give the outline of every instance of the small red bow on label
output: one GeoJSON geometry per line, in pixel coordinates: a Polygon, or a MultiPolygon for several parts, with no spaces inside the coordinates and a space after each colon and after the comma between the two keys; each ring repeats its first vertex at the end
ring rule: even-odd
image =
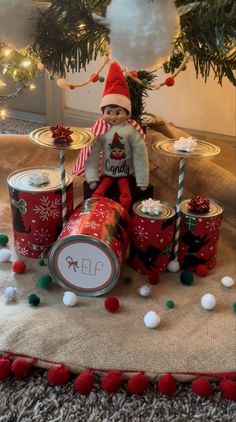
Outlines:
{"type": "Polygon", "coordinates": [[[188,203],[188,211],[191,212],[202,213],[209,212],[210,208],[210,201],[207,199],[203,198],[200,196],[196,196],[195,198],[191,198],[189,202],[188,203]]]}
{"type": "Polygon", "coordinates": [[[56,126],[50,127],[50,129],[52,133],[52,138],[56,141],[67,142],[71,142],[73,141],[70,135],[74,132],[68,127],[67,128],[61,125],[62,124],[57,124],[56,126]]]}

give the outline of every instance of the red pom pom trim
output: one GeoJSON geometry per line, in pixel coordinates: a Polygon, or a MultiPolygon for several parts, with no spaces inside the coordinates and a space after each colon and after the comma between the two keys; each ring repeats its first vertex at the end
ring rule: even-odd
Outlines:
{"type": "Polygon", "coordinates": [[[149,381],[149,378],[145,375],[141,373],[134,375],[133,377],[129,379],[127,387],[129,393],[134,394],[140,395],[141,394],[147,389],[149,381]]]}
{"type": "Polygon", "coordinates": [[[22,274],[24,273],[26,269],[26,265],[24,261],[20,260],[16,260],[18,261],[13,262],[12,267],[12,271],[18,274],[22,274]]]}
{"type": "Polygon", "coordinates": [[[107,311],[113,313],[115,313],[119,308],[119,300],[115,297],[107,297],[104,302],[104,306],[107,311]]]}
{"type": "Polygon", "coordinates": [[[62,385],[66,384],[69,380],[70,376],[70,370],[66,367],[64,365],[60,365],[52,368],[48,371],[48,380],[50,384],[55,385],[62,385]]]}
{"type": "Polygon", "coordinates": [[[17,377],[22,378],[27,376],[29,372],[31,365],[30,363],[25,360],[21,359],[17,359],[13,361],[11,367],[11,372],[17,377]]]}
{"type": "Polygon", "coordinates": [[[176,391],[176,382],[172,375],[171,374],[167,374],[162,376],[161,376],[156,385],[157,389],[163,394],[168,396],[173,395],[176,391]]]}
{"type": "Polygon", "coordinates": [[[102,381],[102,389],[108,393],[114,393],[118,391],[122,383],[121,371],[109,371],[104,377],[102,381]]]}
{"type": "Polygon", "coordinates": [[[223,380],[222,382],[221,380],[220,387],[224,397],[230,400],[236,401],[236,381],[230,380],[223,380]]]}
{"type": "Polygon", "coordinates": [[[95,73],[93,74],[91,74],[91,76],[89,78],[90,81],[94,83],[98,81],[99,79],[99,75],[95,73]]]}
{"type": "Polygon", "coordinates": [[[165,85],[169,87],[173,86],[175,83],[175,78],[173,77],[168,77],[165,81],[165,85]]]}
{"type": "Polygon", "coordinates": [[[204,277],[208,275],[209,270],[207,266],[208,265],[201,264],[196,267],[196,271],[195,271],[198,276],[204,277]]]}
{"type": "Polygon", "coordinates": [[[11,361],[6,358],[1,358],[0,361],[0,380],[6,379],[10,374],[11,370],[11,361]]]}
{"type": "Polygon", "coordinates": [[[207,397],[211,394],[211,390],[212,391],[210,382],[205,378],[201,377],[198,378],[193,380],[192,383],[192,388],[193,392],[202,397],[207,397]]]}
{"type": "Polygon", "coordinates": [[[94,380],[92,371],[86,370],[79,375],[77,377],[74,382],[74,389],[82,395],[87,395],[90,393],[94,386],[94,380]]]}

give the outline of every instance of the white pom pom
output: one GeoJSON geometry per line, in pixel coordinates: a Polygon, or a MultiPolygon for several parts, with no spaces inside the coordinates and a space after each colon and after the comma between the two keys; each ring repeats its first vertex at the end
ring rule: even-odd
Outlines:
{"type": "Polygon", "coordinates": [[[0,250],[0,263],[9,261],[11,258],[11,253],[9,249],[6,249],[4,248],[0,250]]]}
{"type": "Polygon", "coordinates": [[[232,287],[234,284],[235,283],[233,278],[228,276],[224,276],[221,280],[222,285],[226,287],[232,287]]]}
{"type": "Polygon", "coordinates": [[[172,260],[168,263],[167,268],[167,270],[170,272],[178,272],[180,269],[180,265],[178,261],[179,260],[172,260]]]}
{"type": "Polygon", "coordinates": [[[154,311],[149,311],[144,317],[144,323],[147,328],[156,328],[159,324],[161,320],[160,316],[154,311]]]}
{"type": "Polygon", "coordinates": [[[146,297],[150,296],[152,289],[150,285],[143,285],[138,289],[138,293],[141,295],[139,296],[146,297]]]}
{"type": "Polygon", "coordinates": [[[16,301],[17,297],[17,293],[18,291],[16,287],[10,286],[11,287],[7,287],[4,291],[4,295],[6,299],[6,302],[9,303],[15,301],[16,301]]]}
{"type": "Polygon", "coordinates": [[[150,69],[155,69],[158,64],[162,64],[172,52],[172,45],[174,37],[177,35],[179,28],[179,18],[176,7],[173,0],[155,0],[151,1],[137,0],[113,0],[107,9],[106,18],[110,28],[110,43],[113,57],[123,65],[131,69],[141,70],[150,69]]]}
{"type": "Polygon", "coordinates": [[[58,87],[63,88],[66,86],[67,82],[65,79],[58,79],[57,82],[58,87]]]}
{"type": "Polygon", "coordinates": [[[67,291],[64,293],[63,300],[64,305],[73,307],[74,306],[78,303],[79,298],[78,297],[75,293],[68,291],[67,291]]]}
{"type": "Polygon", "coordinates": [[[209,310],[213,309],[216,305],[216,300],[214,295],[209,293],[208,293],[204,295],[203,295],[201,299],[201,304],[204,309],[209,310]]]}

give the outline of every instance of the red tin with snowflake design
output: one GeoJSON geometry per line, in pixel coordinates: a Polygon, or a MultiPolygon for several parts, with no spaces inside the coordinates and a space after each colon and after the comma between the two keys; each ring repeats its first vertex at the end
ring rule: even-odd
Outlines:
{"type": "Polygon", "coordinates": [[[120,274],[121,265],[125,257],[129,241],[129,236],[130,218],[126,211],[119,203],[107,198],[90,198],[81,203],[74,212],[64,228],[57,241],[49,252],[49,268],[55,280],[65,288],[84,296],[98,296],[107,292],[116,284],[120,274]]]}
{"type": "MultiPolygon", "coordinates": [[[[33,258],[46,257],[48,251],[55,241],[60,233],[62,228],[61,186],[60,171],[58,168],[39,167],[35,168],[29,168],[20,170],[13,173],[8,176],[8,183],[13,221],[13,231],[15,248],[17,253],[26,257],[33,258]],[[30,184],[30,176],[33,172],[46,171],[49,182],[37,186],[30,184]]],[[[67,210],[67,215],[70,216],[73,211],[73,177],[68,173],[66,173],[66,188],[67,210]]]]}
{"type": "Polygon", "coordinates": [[[131,267],[142,274],[147,275],[152,283],[157,283],[159,279],[159,275],[165,271],[170,258],[172,248],[174,231],[175,217],[175,210],[173,206],[166,202],[160,200],[160,211],[158,215],[152,215],[142,211],[142,201],[139,201],[134,204],[133,209],[131,232],[131,238],[130,257],[129,262],[131,267]]]}
{"type": "Polygon", "coordinates": [[[194,271],[198,265],[206,265],[209,269],[213,268],[216,264],[217,245],[219,237],[219,232],[223,214],[223,207],[219,202],[212,199],[208,199],[209,201],[210,208],[208,212],[204,213],[189,212],[189,203],[190,199],[187,199],[182,202],[181,207],[180,237],[179,250],[179,261],[182,268],[194,271]]]}

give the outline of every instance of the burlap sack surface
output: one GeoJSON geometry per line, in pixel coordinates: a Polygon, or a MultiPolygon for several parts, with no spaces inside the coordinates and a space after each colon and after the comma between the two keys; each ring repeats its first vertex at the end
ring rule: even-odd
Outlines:
{"type": "MultiPolygon", "coordinates": [[[[18,354],[25,354],[39,359],[57,363],[62,362],[76,372],[83,368],[106,369],[120,369],[126,371],[143,371],[152,376],[166,372],[181,373],[213,373],[234,371],[236,366],[235,315],[232,310],[232,305],[236,300],[236,285],[229,289],[223,287],[219,281],[225,275],[235,277],[234,251],[235,233],[232,224],[233,213],[231,206],[233,200],[227,178],[221,192],[222,171],[219,167],[214,175],[216,188],[207,195],[220,200],[224,199],[225,215],[221,230],[221,238],[218,250],[218,264],[205,279],[196,276],[192,286],[185,286],[180,283],[178,274],[164,273],[160,283],[153,287],[152,295],[145,299],[138,295],[137,288],[146,281],[145,277],[133,271],[125,263],[119,282],[109,295],[117,295],[121,305],[119,313],[113,314],[106,312],[103,305],[104,297],[94,298],[80,298],[78,305],[73,308],[68,308],[62,303],[63,289],[55,284],[48,290],[37,288],[36,281],[40,274],[48,273],[47,267],[39,267],[36,260],[26,259],[27,269],[26,274],[18,275],[12,273],[10,262],[0,264],[0,352],[9,351],[18,354]],[[144,315],[151,310],[155,310],[161,317],[161,324],[154,330],[147,329],[143,322],[144,315]],[[200,304],[201,296],[206,293],[213,293],[218,301],[215,310],[205,311],[200,304]],[[6,305],[3,293],[5,287],[13,285],[18,288],[18,299],[16,303],[6,305]],[[27,298],[30,293],[35,293],[41,297],[41,305],[34,309],[28,305],[27,298]],[[167,299],[173,299],[176,308],[168,310],[165,304],[167,299]],[[125,278],[129,274],[133,279],[132,284],[125,284],[125,278]]],[[[1,176],[0,231],[11,233],[11,219],[6,181],[7,174],[18,169],[40,165],[58,166],[57,152],[40,149],[31,144],[26,136],[2,136],[0,145],[1,155],[0,160],[1,176]]],[[[152,174],[152,179],[156,184],[156,193],[162,199],[174,201],[175,196],[174,169],[160,156],[157,161],[158,167],[152,174]]],[[[196,192],[198,174],[196,168],[191,176],[186,175],[186,193],[190,187],[196,192]]],[[[78,200],[81,195],[81,179],[75,180],[75,194],[78,200]]],[[[71,169],[76,153],[72,152],[67,155],[67,168],[71,169]]],[[[156,164],[152,154],[152,165],[156,164]]],[[[12,239],[9,245],[13,251],[12,239]]],[[[13,260],[17,257],[14,253],[13,260]]]]}

